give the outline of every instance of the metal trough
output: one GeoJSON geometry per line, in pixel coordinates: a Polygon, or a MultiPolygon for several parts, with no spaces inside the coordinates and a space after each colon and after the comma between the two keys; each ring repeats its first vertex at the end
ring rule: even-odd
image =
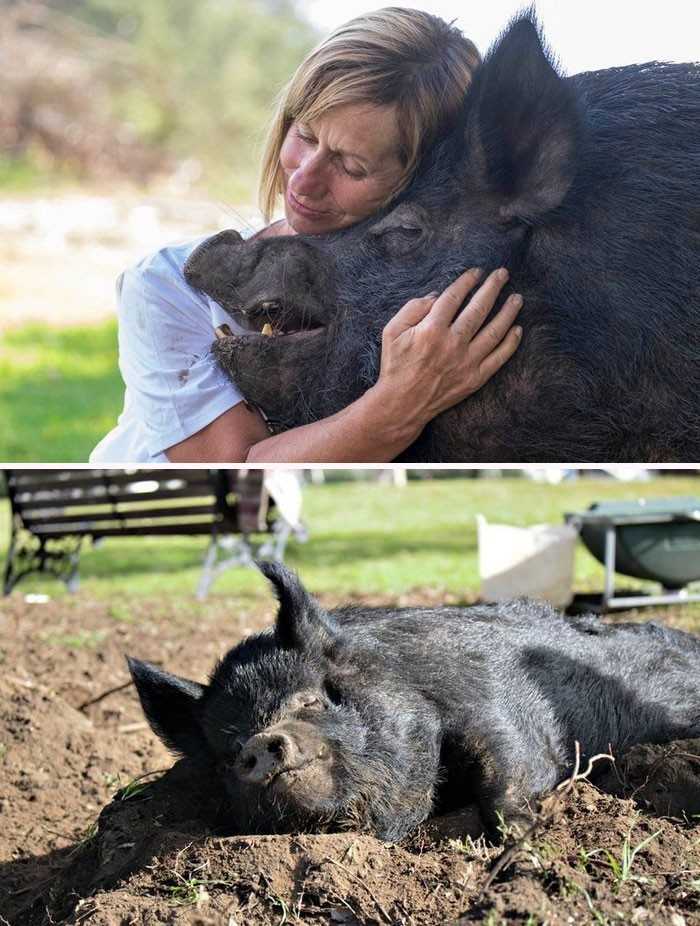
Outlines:
{"type": "Polygon", "coordinates": [[[690,594],[685,586],[700,579],[700,498],[673,498],[631,501],[594,503],[585,513],[565,514],[565,520],[578,530],[582,541],[594,557],[605,566],[605,589],[601,596],[580,596],[590,610],[604,611],[650,605],[700,601],[700,593],[690,594]],[[615,594],[614,581],[615,572],[633,577],[660,582],[662,594],[615,594]]]}

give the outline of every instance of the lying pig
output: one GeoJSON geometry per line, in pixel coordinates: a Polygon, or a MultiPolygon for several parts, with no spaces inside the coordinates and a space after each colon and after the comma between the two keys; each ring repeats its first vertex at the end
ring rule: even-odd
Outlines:
{"type": "Polygon", "coordinates": [[[567,618],[544,604],[522,600],[491,606],[402,609],[343,608],[327,612],[309,595],[295,575],[277,562],[260,567],[273,585],[280,603],[275,626],[243,640],[215,667],[208,685],[180,678],[136,658],[128,662],[147,719],[155,732],[172,751],[206,762],[226,786],[236,833],[271,833],[344,827],[363,828],[386,840],[399,840],[430,815],[477,803],[486,829],[495,836],[501,815],[508,821],[524,813],[529,802],[571,774],[578,740],[583,758],[610,749],[618,752],[640,742],[662,742],[700,735],[700,639],[652,624],[603,624],[595,617],[567,618]]]}

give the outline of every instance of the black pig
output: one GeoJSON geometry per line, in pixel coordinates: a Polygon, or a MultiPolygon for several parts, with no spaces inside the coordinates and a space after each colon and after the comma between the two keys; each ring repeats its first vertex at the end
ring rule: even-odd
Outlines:
{"type": "Polygon", "coordinates": [[[583,759],[599,752],[623,750],[639,742],[661,742],[700,735],[700,641],[689,634],[648,624],[607,625],[592,617],[568,619],[546,605],[521,600],[497,606],[403,610],[348,608],[325,612],[288,569],[279,564],[261,564],[280,600],[275,627],[243,640],[218,664],[206,687],[131,658],[129,664],[148,721],[166,745],[178,753],[210,763],[228,792],[236,832],[265,833],[347,826],[369,829],[383,839],[398,840],[431,814],[477,802],[486,828],[495,834],[500,814],[509,820],[523,813],[530,799],[550,789],[571,773],[578,740],[583,759]]]}
{"type": "Polygon", "coordinates": [[[407,299],[443,288],[468,266],[510,267],[512,290],[523,293],[523,341],[514,358],[478,393],[433,421],[402,459],[432,461],[692,461],[700,456],[700,66],[651,62],[561,78],[552,65],[531,14],[515,21],[483,62],[466,97],[461,125],[429,155],[408,191],[382,215],[327,237],[271,239],[245,243],[232,231],[210,239],[192,254],[184,273],[193,286],[201,288],[252,329],[250,334],[222,340],[214,346],[220,363],[245,394],[280,430],[322,418],[347,405],[377,380],[382,327],[407,299]],[[280,336],[255,335],[270,320],[280,336]]]}

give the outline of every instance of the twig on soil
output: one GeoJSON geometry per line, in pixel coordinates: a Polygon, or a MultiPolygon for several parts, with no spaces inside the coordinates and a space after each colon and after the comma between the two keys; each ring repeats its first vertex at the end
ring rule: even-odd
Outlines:
{"type": "Polygon", "coordinates": [[[144,721],[136,722],[120,725],[117,729],[118,733],[123,734],[128,734],[140,731],[149,727],[148,723],[144,721]]]}
{"type": "Polygon", "coordinates": [[[101,694],[82,703],[78,706],[78,710],[83,711],[88,707],[100,702],[100,701],[113,694],[121,691],[133,685],[135,683],[131,679],[126,682],[102,692],[101,694]]]}
{"type": "Polygon", "coordinates": [[[593,769],[594,764],[601,759],[607,759],[614,763],[615,761],[612,751],[602,754],[597,754],[591,757],[584,772],[579,772],[580,766],[580,745],[579,741],[575,741],[575,761],[573,773],[570,778],[562,782],[557,786],[556,791],[566,794],[570,792],[577,781],[587,779],[593,769]]]}
{"type": "Polygon", "coordinates": [[[495,859],[487,878],[479,893],[477,900],[480,901],[501,872],[508,866],[537,829],[554,819],[562,807],[564,797],[569,794],[577,782],[588,778],[596,762],[602,759],[607,759],[614,763],[614,758],[611,753],[603,754],[598,754],[590,758],[585,771],[580,772],[580,742],[575,740],[575,760],[573,772],[569,778],[559,784],[554,791],[542,804],[543,812],[535,816],[532,822],[512,845],[506,849],[495,859]]]}
{"type": "Polygon", "coordinates": [[[362,881],[344,865],[326,855],[323,860],[332,864],[340,868],[353,882],[360,884],[370,897],[384,918],[387,923],[393,923],[392,919],[379,901],[366,883],[362,881]]]}

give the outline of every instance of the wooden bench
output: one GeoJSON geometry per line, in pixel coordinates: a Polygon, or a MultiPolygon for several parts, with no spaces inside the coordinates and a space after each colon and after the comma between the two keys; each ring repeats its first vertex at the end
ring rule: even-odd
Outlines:
{"type": "Polygon", "coordinates": [[[275,512],[275,507],[264,487],[262,470],[209,469],[8,469],[4,471],[11,508],[11,534],[4,577],[4,595],[8,594],[23,577],[35,572],[49,574],[64,581],[69,590],[77,589],[80,551],[86,537],[94,543],[110,537],[169,535],[205,535],[211,537],[197,591],[198,597],[205,597],[215,577],[232,565],[252,565],[254,558],[252,534],[265,535],[256,555],[262,558],[282,559],[286,542],[294,528],[275,512]]]}

